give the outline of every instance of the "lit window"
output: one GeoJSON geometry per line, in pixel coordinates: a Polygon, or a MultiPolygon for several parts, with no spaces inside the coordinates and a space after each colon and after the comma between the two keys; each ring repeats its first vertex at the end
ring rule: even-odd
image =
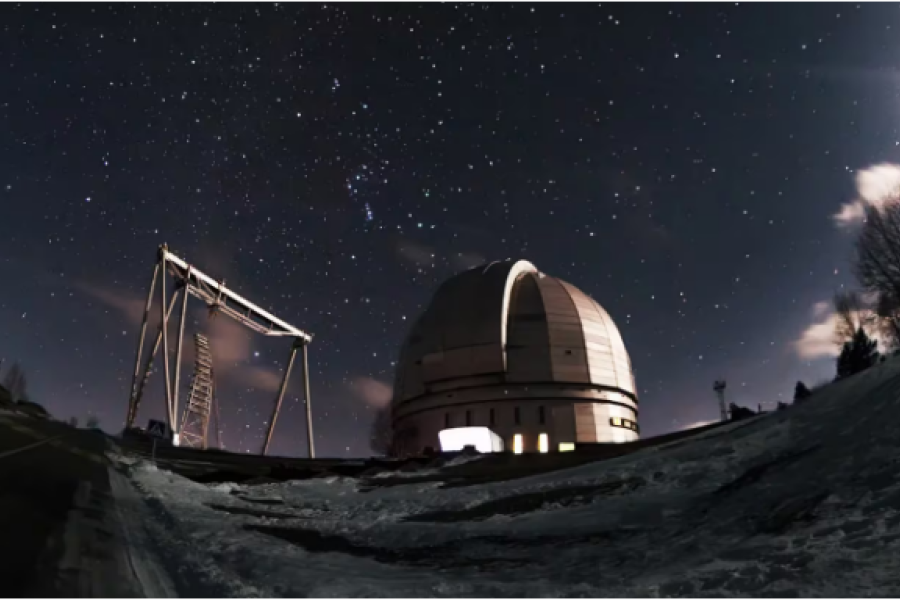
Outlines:
{"type": "Polygon", "coordinates": [[[513,438],[513,454],[523,454],[523,438],[522,434],[515,434],[513,438]]]}
{"type": "Polygon", "coordinates": [[[538,449],[539,453],[547,453],[549,450],[549,441],[547,433],[541,433],[538,437],[538,449]]]}
{"type": "Polygon", "coordinates": [[[617,417],[611,417],[610,420],[610,424],[615,427],[620,427],[628,429],[635,432],[639,432],[639,428],[638,424],[634,421],[629,419],[617,417]]]}
{"type": "Polygon", "coordinates": [[[485,427],[464,427],[441,430],[438,435],[441,451],[448,452],[461,451],[467,446],[471,446],[481,453],[501,452],[503,447],[502,441],[499,436],[485,427]]]}
{"type": "Polygon", "coordinates": [[[559,452],[570,452],[575,450],[575,444],[573,443],[559,443],[558,448],[559,452]]]}

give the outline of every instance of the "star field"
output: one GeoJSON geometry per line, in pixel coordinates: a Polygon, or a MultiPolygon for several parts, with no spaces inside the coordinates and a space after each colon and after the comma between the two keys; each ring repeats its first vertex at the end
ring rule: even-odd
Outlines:
{"type": "MultiPolygon", "coordinates": [[[[109,432],[123,424],[140,317],[158,245],[166,241],[171,250],[287,322],[315,334],[309,353],[318,454],[365,456],[374,408],[387,397],[401,340],[437,285],[454,273],[488,260],[522,258],[594,296],[619,325],[636,371],[643,435],[654,435],[718,416],[712,382],[724,376],[729,400],[755,408],[790,399],[796,379],[814,382],[833,372],[831,357],[800,357],[794,343],[813,320],[812,308],[852,280],[848,267],[851,238],[830,217],[854,193],[853,173],[871,164],[900,159],[900,8],[887,5],[644,5],[536,4],[1,5],[0,13],[0,357],[19,362],[28,373],[30,396],[60,417],[96,415],[109,432]]],[[[228,449],[258,451],[289,344],[209,322],[204,306],[192,303],[188,331],[211,331],[224,435],[228,449]]],[[[276,430],[272,451],[283,455],[306,452],[302,384],[295,374],[276,430]]],[[[163,415],[161,384],[146,395],[138,423],[163,415]]]]}

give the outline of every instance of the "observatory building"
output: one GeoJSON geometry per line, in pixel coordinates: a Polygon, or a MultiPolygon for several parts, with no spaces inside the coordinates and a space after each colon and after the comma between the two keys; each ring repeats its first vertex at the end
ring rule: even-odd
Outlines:
{"type": "Polygon", "coordinates": [[[491,432],[501,439],[506,451],[521,453],[569,451],[578,443],[619,443],[638,439],[637,400],[630,360],[618,329],[604,309],[590,297],[568,283],[539,272],[530,262],[522,261],[493,262],[461,273],[444,282],[412,327],[402,348],[396,371],[392,406],[395,454],[402,455],[421,454],[426,448],[441,449],[442,434],[462,428],[491,432]]]}

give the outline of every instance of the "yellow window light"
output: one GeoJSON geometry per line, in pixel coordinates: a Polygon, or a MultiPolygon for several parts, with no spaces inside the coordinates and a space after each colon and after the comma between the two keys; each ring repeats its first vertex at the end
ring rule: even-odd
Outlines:
{"type": "Polygon", "coordinates": [[[561,452],[570,452],[575,450],[575,444],[573,443],[559,443],[558,447],[558,451],[561,452]]]}
{"type": "Polygon", "coordinates": [[[523,438],[522,434],[515,434],[513,438],[513,454],[523,454],[523,438]]]}
{"type": "Polygon", "coordinates": [[[547,433],[541,433],[538,437],[538,449],[539,453],[547,453],[549,450],[549,439],[547,433]]]}

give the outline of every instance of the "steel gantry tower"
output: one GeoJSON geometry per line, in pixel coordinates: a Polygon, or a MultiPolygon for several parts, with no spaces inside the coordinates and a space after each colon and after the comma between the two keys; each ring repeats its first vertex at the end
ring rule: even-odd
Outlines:
{"type": "MultiPolygon", "coordinates": [[[[192,445],[197,439],[193,421],[194,416],[201,417],[202,403],[197,405],[196,414],[191,404],[196,385],[192,385],[183,417],[179,423],[178,401],[188,295],[201,299],[213,314],[222,313],[261,335],[293,338],[289,356],[275,402],[262,449],[264,455],[268,450],[297,352],[302,349],[307,428],[308,457],[315,457],[307,355],[307,346],[313,340],[311,335],[284,322],[226,287],[224,280],[217,281],[169,251],[166,244],[159,247],[141,325],[126,418],[126,429],[133,428],[146,383],[152,371],[154,359],[161,347],[165,383],[166,417],[174,445],[180,445],[182,436],[187,435],[186,445],[192,445]],[[160,285],[160,325],[153,345],[143,365],[141,361],[146,337],[149,316],[152,308],[157,280],[160,285]],[[180,294],[181,303],[175,350],[174,365],[170,365],[169,320],[180,294]],[[167,273],[174,281],[171,297],[166,296],[167,273]],[[186,431],[184,426],[188,422],[192,423],[186,431]]],[[[209,408],[216,405],[213,391],[212,362],[207,341],[205,350],[209,365],[210,399],[203,422],[203,432],[208,428],[209,408]]],[[[198,362],[201,354],[198,341],[198,362]]]]}

